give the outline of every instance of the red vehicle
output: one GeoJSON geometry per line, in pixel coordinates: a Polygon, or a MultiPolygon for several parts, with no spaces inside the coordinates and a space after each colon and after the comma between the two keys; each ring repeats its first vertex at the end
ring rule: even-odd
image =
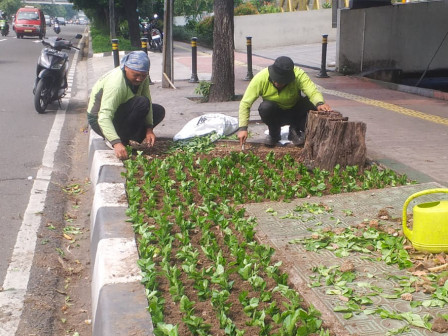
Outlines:
{"type": "Polygon", "coordinates": [[[23,36],[37,36],[41,39],[45,38],[46,30],[46,21],[43,13],[41,9],[30,6],[26,6],[19,9],[15,15],[14,26],[13,28],[16,34],[17,38],[23,38],[23,36]]]}

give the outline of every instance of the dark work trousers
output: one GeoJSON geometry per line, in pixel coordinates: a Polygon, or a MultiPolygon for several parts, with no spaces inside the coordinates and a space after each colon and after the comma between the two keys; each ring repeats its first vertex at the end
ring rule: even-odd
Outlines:
{"type": "MultiPolygon", "coordinates": [[[[113,125],[121,141],[124,145],[128,145],[130,139],[140,143],[145,139],[147,130],[146,117],[149,111],[149,106],[150,102],[148,98],[144,96],[135,96],[119,106],[113,118],[113,125]]],[[[157,126],[165,117],[165,110],[163,106],[156,104],[152,104],[153,114],[153,127],[157,126]]],[[[96,125],[90,125],[95,132],[104,137],[96,121],[96,125]]]]}
{"type": "Polygon", "coordinates": [[[270,135],[275,138],[280,138],[280,132],[282,126],[288,125],[297,131],[305,131],[306,123],[309,110],[316,110],[315,106],[310,101],[307,97],[302,97],[292,109],[285,110],[280,108],[277,103],[265,100],[261,103],[258,109],[261,119],[268,127],[270,135]]]}

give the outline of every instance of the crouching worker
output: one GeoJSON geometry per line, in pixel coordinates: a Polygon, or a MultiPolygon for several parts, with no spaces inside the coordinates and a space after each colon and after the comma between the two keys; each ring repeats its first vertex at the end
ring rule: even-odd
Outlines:
{"type": "Polygon", "coordinates": [[[149,75],[150,62],[146,53],[142,51],[133,51],[125,56],[121,61],[120,66],[104,74],[93,86],[87,110],[88,123],[94,131],[105,139],[107,145],[113,149],[117,158],[123,160],[128,158],[125,146],[132,140],[152,147],[157,139],[152,129],[165,118],[165,109],[160,105],[152,103],[149,88],[149,75]]]}
{"type": "Polygon", "coordinates": [[[268,126],[269,134],[266,139],[265,145],[271,147],[275,146],[281,137],[281,126],[290,125],[288,138],[295,146],[303,145],[305,139],[304,135],[308,113],[309,110],[327,111],[331,110],[330,106],[324,102],[323,97],[309,77],[303,70],[295,66],[291,58],[284,56],[276,58],[274,64],[256,74],[250,82],[240,103],[239,110],[239,128],[238,137],[242,146],[246,141],[248,136],[248,126],[251,107],[257,98],[262,97],[263,100],[258,109],[262,122],[268,126]]]}

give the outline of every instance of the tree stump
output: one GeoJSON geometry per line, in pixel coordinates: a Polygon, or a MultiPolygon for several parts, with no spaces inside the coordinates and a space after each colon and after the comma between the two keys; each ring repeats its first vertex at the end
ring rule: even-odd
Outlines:
{"type": "Polygon", "coordinates": [[[338,163],[342,167],[357,165],[362,171],[366,161],[366,147],[365,142],[366,124],[362,122],[349,122],[347,117],[343,117],[341,113],[335,111],[327,112],[309,111],[305,135],[305,142],[302,154],[303,163],[310,169],[317,167],[331,172],[338,163]]]}

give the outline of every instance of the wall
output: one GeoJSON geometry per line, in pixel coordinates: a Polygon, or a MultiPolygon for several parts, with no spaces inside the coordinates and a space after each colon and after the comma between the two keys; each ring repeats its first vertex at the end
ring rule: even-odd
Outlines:
{"type": "Polygon", "coordinates": [[[314,10],[255,15],[239,16],[234,16],[234,30],[235,49],[239,51],[246,51],[246,36],[252,36],[252,44],[259,48],[266,48],[288,45],[318,43],[322,43],[322,34],[328,34],[328,41],[335,41],[337,32],[335,28],[332,28],[332,13],[331,9],[314,10]]]}
{"type": "Polygon", "coordinates": [[[338,21],[338,28],[336,59],[336,67],[339,72],[350,73],[372,72],[383,69],[399,69],[403,72],[424,72],[433,57],[430,69],[448,69],[448,38],[441,44],[448,31],[447,19],[448,15],[448,0],[414,3],[406,3],[397,5],[353,10],[345,9],[339,10],[338,21]],[[435,54],[439,47],[441,49],[435,54]]]}

